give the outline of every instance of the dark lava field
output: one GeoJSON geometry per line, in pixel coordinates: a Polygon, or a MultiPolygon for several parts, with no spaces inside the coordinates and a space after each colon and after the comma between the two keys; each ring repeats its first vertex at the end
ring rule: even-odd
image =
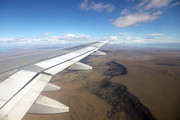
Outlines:
{"type": "Polygon", "coordinates": [[[125,118],[123,119],[130,120],[155,120],[155,118],[154,116],[147,107],[143,105],[137,97],[129,92],[128,93],[127,87],[121,84],[114,83],[110,81],[113,77],[119,76],[126,75],[128,71],[127,70],[124,66],[114,61],[113,61],[106,63],[106,66],[110,66],[108,70],[104,72],[104,75],[108,76],[107,78],[103,79],[99,82],[95,82],[86,86],[87,89],[91,91],[90,92],[106,102],[107,103],[112,106],[111,109],[109,109],[106,115],[106,116],[108,119],[119,120],[125,118]]]}

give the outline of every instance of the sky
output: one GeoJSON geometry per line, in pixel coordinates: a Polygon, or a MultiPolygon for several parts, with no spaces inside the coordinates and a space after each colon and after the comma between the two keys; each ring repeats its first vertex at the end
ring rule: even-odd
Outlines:
{"type": "Polygon", "coordinates": [[[158,43],[180,43],[180,0],[0,0],[0,46],[32,45],[62,44],[88,43],[94,41],[101,41],[110,39],[112,44],[132,44],[151,43],[149,44],[158,43]]]}

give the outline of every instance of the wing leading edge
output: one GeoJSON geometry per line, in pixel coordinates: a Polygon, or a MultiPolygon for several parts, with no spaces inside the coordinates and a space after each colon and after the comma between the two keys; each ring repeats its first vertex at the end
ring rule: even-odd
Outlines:
{"type": "Polygon", "coordinates": [[[40,95],[41,91],[53,91],[58,90],[61,88],[49,82],[52,76],[65,69],[74,70],[88,70],[93,68],[83,63],[77,62],[89,55],[105,55],[105,53],[97,50],[106,43],[107,46],[109,41],[104,41],[102,42],[97,42],[79,46],[68,49],[59,50],[38,54],[11,59],[0,61],[0,91],[0,120],[21,120],[26,113],[41,114],[50,114],[68,112],[70,108],[50,98],[40,95]],[[12,62],[16,63],[18,64],[13,65],[12,62]],[[31,60],[30,58],[35,58],[31,60]],[[43,56],[47,55],[47,57],[43,56]],[[10,66],[12,63],[12,67],[10,66]]]}

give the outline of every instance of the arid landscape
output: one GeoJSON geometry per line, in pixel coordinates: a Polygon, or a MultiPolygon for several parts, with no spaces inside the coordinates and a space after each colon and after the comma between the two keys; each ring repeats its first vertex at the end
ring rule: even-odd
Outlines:
{"type": "Polygon", "coordinates": [[[80,61],[93,67],[93,71],[69,71],[65,70],[52,78],[51,82],[61,87],[61,90],[52,92],[43,92],[42,94],[46,96],[54,99],[70,107],[70,111],[67,113],[48,115],[38,115],[26,114],[22,120],[94,120],[140,120],[156,120],[179,120],[180,118],[180,51],[178,50],[134,48],[112,46],[108,48],[102,48],[102,50],[108,54],[105,56],[90,56],[80,61]]]}
{"type": "Polygon", "coordinates": [[[20,119],[25,120],[180,120],[180,11],[180,0],[0,0],[0,104],[0,119],[16,120],[20,119]],[[58,113],[66,111],[68,113],[58,113]],[[102,52],[108,53],[106,55],[102,52]]]}

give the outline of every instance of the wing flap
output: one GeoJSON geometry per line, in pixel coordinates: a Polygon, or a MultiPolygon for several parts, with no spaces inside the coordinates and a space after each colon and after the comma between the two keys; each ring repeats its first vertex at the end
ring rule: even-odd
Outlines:
{"type": "Polygon", "coordinates": [[[18,91],[24,87],[37,73],[29,71],[21,70],[17,72],[4,81],[0,83],[0,101],[6,101],[5,102],[3,105],[2,102],[1,102],[0,106],[1,105],[0,107],[2,108],[5,104],[7,102],[16,94],[18,93],[18,91]],[[6,92],[6,94],[3,93],[6,92]]]}
{"type": "Polygon", "coordinates": [[[42,90],[45,91],[55,91],[60,89],[60,87],[51,83],[48,83],[44,89],[42,90]]]}
{"type": "Polygon", "coordinates": [[[43,74],[39,74],[38,76],[25,87],[15,96],[4,106],[3,107],[0,112],[0,119],[5,120],[21,120],[22,118],[26,113],[31,106],[37,98],[41,92],[47,84],[51,78],[53,76],[43,74]]]}
{"type": "Polygon", "coordinates": [[[28,113],[35,114],[53,114],[58,113],[69,112],[69,107],[68,107],[61,103],[45,96],[41,95],[38,97],[38,98],[28,111],[28,113]]]}

